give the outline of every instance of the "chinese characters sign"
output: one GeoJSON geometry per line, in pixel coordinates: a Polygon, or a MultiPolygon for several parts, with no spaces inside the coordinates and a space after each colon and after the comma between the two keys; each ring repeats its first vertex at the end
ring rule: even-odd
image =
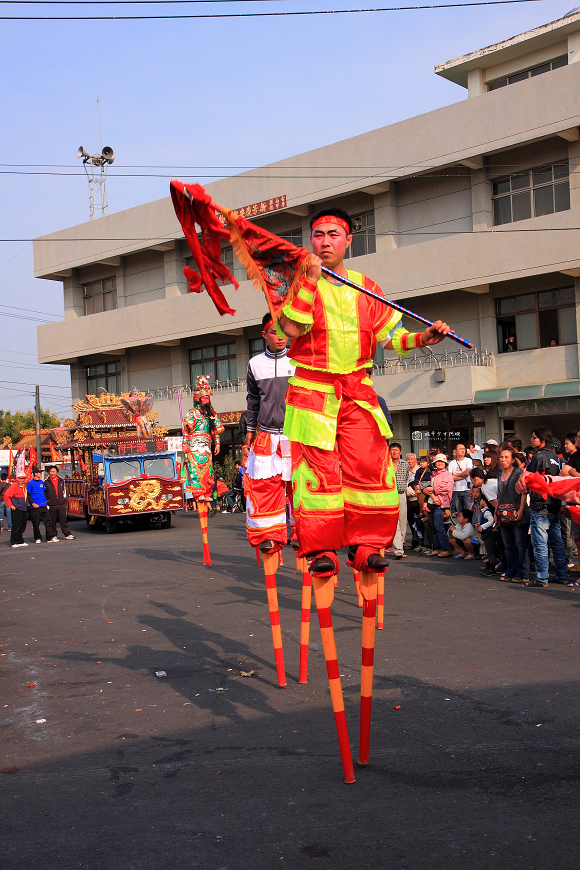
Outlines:
{"type": "Polygon", "coordinates": [[[220,421],[224,424],[232,424],[239,423],[243,411],[233,411],[231,412],[219,412],[217,415],[220,421]]]}
{"type": "MultiPolygon", "coordinates": [[[[268,213],[287,208],[287,195],[281,196],[250,205],[235,209],[234,210],[239,216],[246,219],[250,219],[264,215],[268,213]]],[[[225,218],[221,215],[217,215],[222,225],[225,225],[225,218]]]]}
{"type": "Polygon", "coordinates": [[[412,432],[412,440],[416,441],[432,439],[440,440],[448,438],[452,439],[457,438],[461,438],[461,431],[435,430],[416,430],[412,432]]]}
{"type": "Polygon", "coordinates": [[[120,444],[115,447],[119,456],[126,455],[144,453],[151,453],[164,452],[168,451],[168,445],[166,440],[160,440],[156,441],[140,442],[126,444],[120,444]]]}

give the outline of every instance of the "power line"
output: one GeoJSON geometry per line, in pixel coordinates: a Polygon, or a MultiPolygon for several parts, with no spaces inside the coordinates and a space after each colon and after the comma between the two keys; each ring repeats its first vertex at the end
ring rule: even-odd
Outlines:
{"type": "Polygon", "coordinates": [[[13,309],[19,311],[25,311],[30,313],[45,314],[51,316],[57,317],[62,316],[57,314],[28,309],[23,308],[16,306],[7,305],[3,303],[0,303],[0,307],[13,309]]]}
{"type": "Polygon", "coordinates": [[[523,3],[544,2],[544,0],[476,0],[476,2],[421,5],[392,7],[337,10],[320,10],[298,11],[203,14],[188,15],[110,16],[0,16],[0,20],[21,21],[98,21],[121,20],[157,20],[228,19],[328,15],[428,10],[504,5],[510,5],[523,3]]]}
{"type": "MultiPolygon", "coordinates": [[[[111,173],[119,168],[129,169],[133,168],[142,169],[203,170],[241,170],[246,172],[267,168],[263,165],[259,166],[251,165],[219,166],[190,166],[134,164],[121,165],[117,163],[114,170],[110,168],[111,173]]],[[[403,167],[399,165],[357,166],[359,172],[363,170],[370,170],[376,174],[380,172],[397,170],[414,167],[423,174],[424,169],[437,169],[439,164],[427,165],[423,162],[416,164],[408,164],[403,167]]],[[[347,166],[318,164],[314,166],[298,165],[281,165],[275,167],[279,170],[330,170],[353,169],[352,165],[347,166]]],[[[76,164],[28,164],[0,163],[0,167],[34,168],[38,167],[79,169],[76,164]]],[[[494,162],[492,166],[485,168],[522,167],[529,167],[529,161],[523,163],[513,162],[503,164],[494,162]]],[[[580,162],[580,158],[567,157],[568,163],[580,162]]],[[[441,173],[436,176],[426,176],[429,177],[440,177],[441,173]]],[[[280,163],[283,161],[274,161],[280,163]]]]}
{"type": "MultiPolygon", "coordinates": [[[[70,390],[70,386],[68,387],[63,387],[59,385],[53,384],[49,385],[45,384],[37,384],[26,382],[21,382],[13,380],[0,380],[0,384],[9,384],[13,383],[19,386],[30,386],[32,387],[39,386],[50,389],[63,389],[70,390]]],[[[2,389],[11,389],[8,387],[2,387],[2,389]]],[[[64,396],[61,398],[65,398],[64,396]]]]}

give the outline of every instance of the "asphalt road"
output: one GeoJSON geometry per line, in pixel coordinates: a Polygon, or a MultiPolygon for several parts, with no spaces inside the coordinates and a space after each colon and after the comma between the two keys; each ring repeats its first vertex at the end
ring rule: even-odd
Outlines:
{"type": "MultiPolygon", "coordinates": [[[[76,541],[11,550],[2,533],[0,589],[2,600],[0,815],[2,870],[159,870],[258,870],[274,868],[425,868],[539,870],[576,867],[580,858],[577,799],[580,774],[578,627],[580,594],[559,585],[536,591],[478,576],[480,564],[411,556],[390,566],[386,587],[385,629],[377,634],[370,766],[355,769],[357,784],[344,784],[318,627],[313,613],[308,685],[298,685],[300,582],[289,548],[278,581],[288,689],[277,687],[263,575],[245,538],[242,516],[229,514],[209,520],[213,568],[202,567],[198,517],[179,515],[172,530],[129,531],[112,536],[73,524],[76,541]]],[[[353,754],[357,753],[361,623],[350,573],[343,568],[332,612],[353,754]]]]}

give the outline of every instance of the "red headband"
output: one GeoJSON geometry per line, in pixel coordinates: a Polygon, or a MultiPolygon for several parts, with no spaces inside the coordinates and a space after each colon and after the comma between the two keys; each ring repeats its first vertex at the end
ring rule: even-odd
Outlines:
{"type": "Polygon", "coordinates": [[[267,323],[263,325],[263,327],[262,331],[266,331],[271,327],[273,323],[273,319],[270,319],[270,320],[266,322],[267,323]]]}
{"type": "Polygon", "coordinates": [[[336,224],[344,229],[347,235],[351,233],[347,222],[339,217],[332,215],[326,215],[322,216],[315,221],[312,226],[313,231],[319,224],[326,223],[336,224]]]}

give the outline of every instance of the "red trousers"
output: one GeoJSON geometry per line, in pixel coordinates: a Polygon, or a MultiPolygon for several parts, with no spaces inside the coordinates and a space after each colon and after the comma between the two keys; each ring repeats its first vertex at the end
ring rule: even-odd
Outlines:
{"type": "Polygon", "coordinates": [[[330,451],[292,441],[292,473],[294,514],[301,556],[326,550],[337,550],[347,545],[364,544],[377,549],[391,545],[397,526],[399,502],[394,472],[385,436],[381,434],[371,414],[343,395],[337,422],[337,435],[334,450],[330,451]]]}
{"type": "Polygon", "coordinates": [[[248,540],[251,546],[256,547],[264,541],[271,540],[283,546],[287,544],[288,534],[286,518],[286,498],[290,483],[282,480],[281,474],[269,478],[253,480],[246,472],[244,476],[244,492],[246,499],[246,523],[248,540]]]}

